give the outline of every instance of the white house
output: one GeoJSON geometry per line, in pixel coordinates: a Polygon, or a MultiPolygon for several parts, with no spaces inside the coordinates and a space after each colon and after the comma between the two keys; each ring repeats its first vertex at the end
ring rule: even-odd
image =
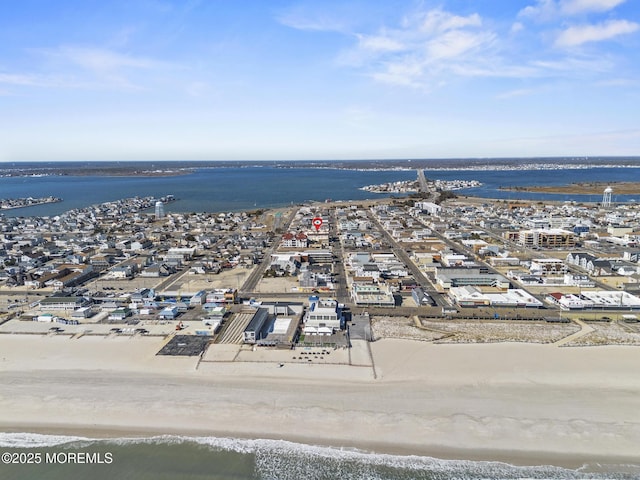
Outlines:
{"type": "Polygon", "coordinates": [[[304,326],[303,330],[305,334],[331,334],[341,329],[342,315],[342,311],[336,300],[321,300],[316,295],[309,298],[309,307],[304,319],[304,326]]]}

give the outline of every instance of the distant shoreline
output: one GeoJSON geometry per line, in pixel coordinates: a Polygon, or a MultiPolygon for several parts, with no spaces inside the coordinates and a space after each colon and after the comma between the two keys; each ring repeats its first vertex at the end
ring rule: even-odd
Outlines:
{"type": "Polygon", "coordinates": [[[29,198],[7,199],[0,199],[0,211],[12,210],[31,207],[40,205],[44,205],[54,203],[58,203],[64,201],[60,198],[54,197],[50,197],[48,198],[37,199],[29,198]]]}
{"type": "Polygon", "coordinates": [[[186,169],[174,170],[170,169],[166,170],[141,170],[133,168],[130,169],[126,168],[110,169],[90,168],[72,169],[62,168],[60,169],[50,168],[39,170],[31,170],[24,172],[17,168],[16,174],[6,173],[0,174],[0,177],[29,178],[34,178],[54,176],[93,176],[116,177],[138,176],[147,177],[166,177],[186,175],[193,173],[193,169],[186,169]]]}
{"type": "Polygon", "coordinates": [[[358,160],[294,161],[139,161],[104,161],[82,162],[69,161],[51,162],[0,162],[0,177],[84,176],[119,176],[163,177],[189,175],[199,169],[228,168],[262,168],[379,171],[409,171],[421,169],[428,171],[510,171],[563,170],[605,168],[640,168],[640,157],[540,157],[534,158],[403,159],[387,160],[358,160]]]}
{"type": "Polygon", "coordinates": [[[614,194],[636,194],[640,193],[640,182],[583,182],[579,183],[574,183],[566,185],[550,186],[533,186],[501,187],[500,190],[509,191],[515,191],[537,193],[577,194],[602,194],[607,187],[611,187],[614,194]]]}

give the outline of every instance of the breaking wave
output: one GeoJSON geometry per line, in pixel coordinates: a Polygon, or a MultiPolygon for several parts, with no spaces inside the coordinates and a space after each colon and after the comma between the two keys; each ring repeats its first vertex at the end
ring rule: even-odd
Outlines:
{"type": "Polygon", "coordinates": [[[177,436],[173,435],[133,438],[94,439],[75,436],[45,435],[28,433],[0,433],[0,447],[18,449],[61,447],[68,448],[94,446],[107,447],[111,445],[126,449],[157,444],[164,447],[178,445],[201,450],[204,457],[220,452],[231,452],[249,457],[254,465],[255,479],[260,480],[320,480],[338,478],[346,480],[393,480],[426,479],[430,480],[531,479],[625,479],[639,478],[640,465],[593,465],[574,470],[547,465],[539,466],[518,466],[500,462],[457,460],[445,460],[422,456],[406,456],[372,453],[361,450],[309,445],[280,440],[177,436]]]}

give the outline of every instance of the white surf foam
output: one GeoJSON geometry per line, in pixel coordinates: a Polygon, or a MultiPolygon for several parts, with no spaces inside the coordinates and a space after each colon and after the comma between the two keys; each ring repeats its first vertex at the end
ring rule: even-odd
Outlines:
{"type": "MultiPolygon", "coordinates": [[[[0,433],[0,447],[11,448],[46,448],[79,442],[84,444],[103,443],[124,446],[131,444],[153,444],[166,445],[192,443],[209,447],[214,450],[254,455],[258,477],[265,480],[276,479],[283,480],[304,478],[309,480],[325,478],[331,478],[336,475],[345,480],[354,479],[385,479],[390,470],[395,471],[403,478],[490,479],[502,478],[507,479],[630,479],[629,470],[624,473],[589,473],[583,469],[573,470],[548,465],[524,467],[498,462],[459,460],[445,460],[423,456],[405,456],[373,453],[351,448],[341,448],[301,444],[283,440],[261,439],[245,439],[218,437],[198,437],[167,435],[143,437],[99,439],[75,436],[49,435],[30,433],[0,433]]],[[[630,466],[637,472],[640,467],[630,466]]]]}
{"type": "Polygon", "coordinates": [[[38,448],[51,447],[81,441],[92,441],[90,439],[83,437],[56,435],[46,435],[34,433],[6,433],[0,432],[0,447],[9,448],[38,448]]]}

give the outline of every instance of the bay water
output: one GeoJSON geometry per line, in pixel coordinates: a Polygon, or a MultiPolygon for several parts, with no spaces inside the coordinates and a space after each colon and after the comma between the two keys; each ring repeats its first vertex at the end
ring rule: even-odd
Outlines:
{"type": "MultiPolygon", "coordinates": [[[[118,199],[134,197],[174,195],[178,200],[165,206],[166,212],[220,212],[282,207],[309,201],[342,200],[356,200],[378,198],[382,195],[359,189],[368,185],[417,179],[416,170],[364,170],[299,168],[251,167],[201,168],[184,175],[155,177],[151,176],[119,177],[71,175],[31,177],[0,177],[0,198],[16,198],[52,196],[62,198],[63,202],[3,211],[5,216],[52,216],[71,210],[118,199]]],[[[602,195],[547,194],[505,190],[500,187],[521,187],[529,185],[551,186],[575,182],[605,182],[640,181],[640,168],[597,167],[585,169],[533,170],[425,170],[427,178],[434,180],[477,180],[483,184],[479,187],[458,191],[457,195],[468,195],[488,198],[596,202],[601,201],[602,195]]],[[[613,203],[640,201],[640,192],[636,195],[617,195],[614,188],[613,203]]]]}

